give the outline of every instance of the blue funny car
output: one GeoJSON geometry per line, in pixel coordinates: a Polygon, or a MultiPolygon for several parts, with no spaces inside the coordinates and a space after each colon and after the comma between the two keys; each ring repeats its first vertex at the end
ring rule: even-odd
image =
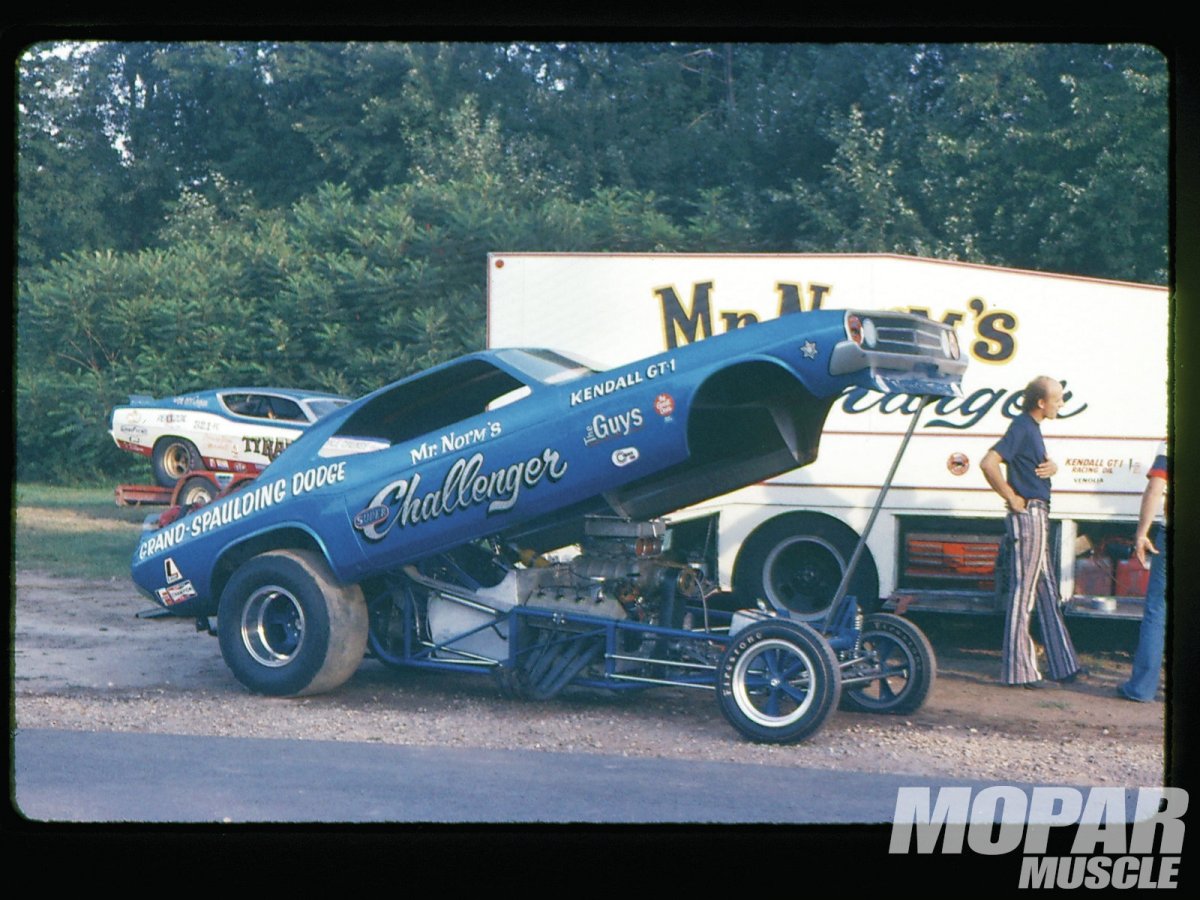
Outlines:
{"type": "Polygon", "coordinates": [[[472,354],[384,387],[310,424],[258,479],[159,528],[149,523],[133,556],[132,574],[139,587],[174,614],[196,617],[205,628],[214,614],[222,654],[238,680],[257,693],[292,695],[332,690],[352,675],[368,650],[386,664],[490,672],[507,692],[547,699],[571,684],[622,689],[669,683],[714,688],[725,716],[743,735],[762,741],[796,741],[817,729],[841,696],[862,708],[899,713],[920,706],[933,676],[932,654],[920,631],[896,616],[859,617],[850,597],[820,630],[746,597],[741,612],[720,613],[696,551],[659,517],[814,461],[825,417],[837,396],[850,386],[928,396],[955,395],[965,366],[951,328],[916,315],[829,310],[789,315],[601,373],[548,350],[502,349],[472,354]]]}

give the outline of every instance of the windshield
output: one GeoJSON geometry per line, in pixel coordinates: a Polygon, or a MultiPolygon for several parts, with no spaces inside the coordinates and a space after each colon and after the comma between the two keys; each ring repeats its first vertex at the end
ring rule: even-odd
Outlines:
{"type": "Polygon", "coordinates": [[[306,405],[315,420],[320,418],[346,405],[349,401],[344,399],[313,399],[307,401],[306,405]]]}
{"type": "Polygon", "coordinates": [[[529,377],[544,384],[557,384],[577,379],[595,373],[596,369],[582,362],[551,350],[503,349],[496,352],[496,356],[529,377]]]}

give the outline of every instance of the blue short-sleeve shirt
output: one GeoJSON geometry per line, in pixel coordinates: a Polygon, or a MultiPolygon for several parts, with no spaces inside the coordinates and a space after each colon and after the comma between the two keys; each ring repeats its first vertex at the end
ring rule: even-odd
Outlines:
{"type": "Polygon", "coordinates": [[[1049,478],[1039,478],[1034,471],[1046,458],[1046,451],[1039,425],[1028,413],[1023,413],[1012,421],[1004,436],[992,448],[1006,463],[1006,480],[1016,493],[1027,500],[1038,499],[1049,502],[1051,493],[1051,482],[1049,478]]]}

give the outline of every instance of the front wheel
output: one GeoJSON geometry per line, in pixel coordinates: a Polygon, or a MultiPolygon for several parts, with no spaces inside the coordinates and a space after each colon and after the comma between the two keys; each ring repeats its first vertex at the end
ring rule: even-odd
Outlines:
{"type": "Polygon", "coordinates": [[[222,593],[218,611],[218,632],[222,655],[236,678],[253,692],[281,696],[321,693],[338,687],[356,671],[364,655],[368,631],[368,613],[360,587],[338,585],[320,554],[301,550],[277,550],[255,556],[237,570],[222,593]]]}
{"type": "Polygon", "coordinates": [[[777,621],[750,626],[735,635],[721,658],[718,670],[718,701],[723,715],[743,736],[751,740],[770,743],[789,743],[804,739],[817,731],[837,703],[840,692],[840,674],[836,656],[827,641],[811,627],[799,622],[777,621]]]}
{"type": "Polygon", "coordinates": [[[936,679],[936,659],[929,641],[919,628],[902,617],[886,613],[878,613],[865,618],[860,640],[862,662],[850,666],[842,673],[846,683],[842,695],[844,708],[867,712],[891,714],[906,714],[917,710],[924,702],[936,679]]]}

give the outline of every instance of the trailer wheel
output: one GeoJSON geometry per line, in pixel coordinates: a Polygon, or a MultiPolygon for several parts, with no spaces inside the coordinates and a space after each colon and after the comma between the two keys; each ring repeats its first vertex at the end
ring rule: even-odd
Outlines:
{"type": "MultiPolygon", "coordinates": [[[[733,589],[744,605],[753,605],[760,597],[773,608],[802,621],[815,621],[825,618],[859,538],[850,528],[834,519],[817,514],[799,513],[780,516],[770,520],[753,532],[744,544],[736,563],[733,589]]],[[[847,593],[856,597],[861,608],[870,611],[879,606],[878,574],[869,550],[864,549],[847,593]]]]}
{"type": "Polygon", "coordinates": [[[191,470],[204,468],[202,459],[195,445],[184,438],[169,436],[158,439],[152,450],[152,466],[156,480],[161,487],[174,487],[179,480],[191,470]]]}
{"type": "Polygon", "coordinates": [[[817,731],[837,703],[840,692],[840,674],[835,654],[826,640],[811,627],[799,622],[777,621],[750,626],[737,634],[726,649],[719,664],[717,697],[722,714],[744,737],[754,741],[772,743],[789,743],[804,739],[817,731]]]}
{"type": "Polygon", "coordinates": [[[198,503],[202,505],[211,503],[217,492],[213,485],[207,478],[197,476],[189,479],[184,483],[178,495],[178,504],[186,508],[198,503]]]}
{"type": "Polygon", "coordinates": [[[886,612],[865,617],[860,643],[863,654],[870,659],[860,667],[852,667],[842,674],[848,680],[865,675],[875,675],[869,682],[845,685],[843,689],[842,705],[845,709],[888,714],[906,714],[917,710],[924,702],[936,679],[936,659],[929,641],[916,625],[901,617],[886,612]]]}
{"type": "Polygon", "coordinates": [[[237,569],[222,593],[218,610],[218,632],[222,655],[236,678],[253,692],[279,696],[321,693],[338,687],[354,673],[363,658],[368,634],[368,613],[361,589],[357,585],[343,586],[336,583],[323,558],[315,552],[299,550],[277,550],[254,557],[237,569]]]}

